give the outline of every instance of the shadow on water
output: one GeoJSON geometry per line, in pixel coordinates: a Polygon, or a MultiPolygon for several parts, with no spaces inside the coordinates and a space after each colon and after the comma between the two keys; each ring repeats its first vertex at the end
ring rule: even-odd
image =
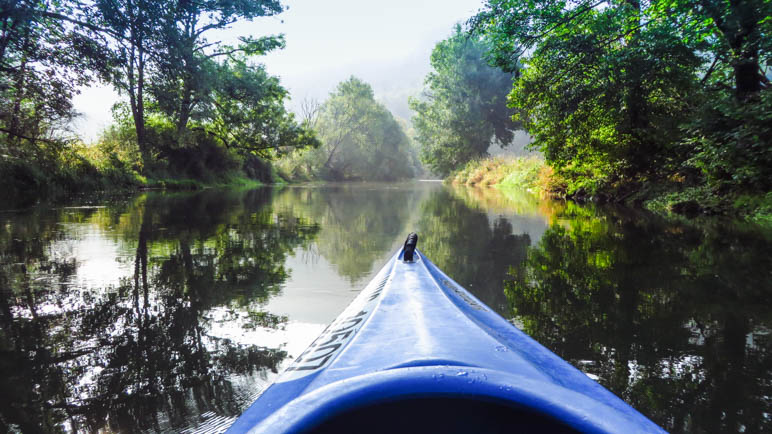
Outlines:
{"type": "Polygon", "coordinates": [[[615,211],[569,206],[528,253],[524,266],[512,268],[504,287],[513,315],[526,333],[593,377],[669,431],[702,433],[731,432],[771,432],[769,398],[772,394],[772,343],[770,336],[772,296],[770,238],[756,230],[719,222],[698,225],[615,211]]]}
{"type": "MultiPolygon", "coordinates": [[[[222,415],[237,415],[254,396],[241,396],[230,379],[274,371],[287,354],[279,349],[238,343],[209,334],[213,322],[237,321],[243,327],[280,328],[288,319],[258,310],[261,302],[279,291],[288,274],[283,262],[290,251],[308,242],[318,233],[319,226],[271,209],[272,191],[255,190],[241,193],[208,191],[193,195],[167,195],[151,194],[103,208],[39,210],[23,214],[5,215],[0,234],[0,364],[3,374],[0,380],[0,431],[10,431],[12,427],[23,432],[93,431],[106,426],[115,431],[161,430],[184,426],[210,411],[222,415]],[[72,237],[67,225],[85,223],[93,231],[107,231],[119,240],[117,274],[124,273],[118,284],[94,285],[73,278],[81,264],[64,241],[72,237]]],[[[88,243],[87,235],[76,240],[83,244],[88,243]]]]}

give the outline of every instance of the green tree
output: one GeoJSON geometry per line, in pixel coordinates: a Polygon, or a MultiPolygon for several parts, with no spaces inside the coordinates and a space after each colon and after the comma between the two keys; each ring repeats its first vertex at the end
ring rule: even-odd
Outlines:
{"type": "Polygon", "coordinates": [[[389,111],[375,100],[371,86],[354,76],[338,85],[336,89],[319,109],[319,117],[315,124],[321,143],[318,148],[303,154],[291,156],[291,167],[284,172],[290,172],[301,166],[310,174],[329,180],[368,180],[391,181],[413,177],[416,166],[407,136],[389,111]]]}
{"type": "Polygon", "coordinates": [[[148,74],[153,62],[161,57],[162,47],[160,43],[160,22],[159,3],[147,0],[96,0],[92,13],[103,27],[110,38],[110,46],[118,60],[119,68],[111,67],[106,71],[112,83],[119,92],[128,96],[131,113],[136,133],[136,139],[143,163],[146,167],[152,160],[151,150],[147,139],[146,128],[145,96],[148,74]]]}
{"type": "Polygon", "coordinates": [[[417,134],[416,139],[421,145],[420,155],[421,161],[437,174],[446,175],[473,159],[486,155],[492,141],[503,147],[512,142],[514,130],[519,127],[511,118],[513,113],[507,106],[506,97],[512,85],[513,73],[501,71],[487,64],[485,57],[490,48],[480,36],[464,34],[458,25],[452,36],[436,45],[431,56],[431,64],[434,70],[425,78],[426,89],[420,99],[411,98],[410,105],[416,112],[413,121],[417,134]]]}
{"type": "Polygon", "coordinates": [[[73,25],[78,20],[64,16],[78,17],[80,11],[73,2],[38,2],[37,1],[0,1],[0,133],[6,137],[0,143],[0,148],[4,154],[26,159],[41,158],[40,150],[59,151],[64,145],[61,134],[75,115],[71,101],[78,88],[94,78],[93,71],[106,62],[104,50],[92,39],[91,24],[73,25]]]}
{"type": "Polygon", "coordinates": [[[232,47],[224,44],[219,40],[210,40],[206,36],[228,28],[238,20],[250,21],[259,17],[270,16],[283,12],[283,7],[278,0],[265,0],[230,2],[177,0],[169,3],[161,19],[161,36],[165,49],[165,56],[159,60],[151,88],[157,103],[164,113],[171,117],[176,126],[180,143],[184,145],[187,135],[188,121],[197,115],[205,116],[215,86],[217,69],[211,60],[240,53],[251,55],[262,55],[274,49],[284,47],[283,36],[271,36],[258,38],[240,37],[238,46],[232,47]]]}
{"type": "Polygon", "coordinates": [[[525,127],[552,166],[569,181],[570,193],[608,192],[622,196],[645,181],[663,181],[676,173],[689,178],[696,167],[711,179],[764,190],[769,187],[768,167],[772,166],[772,148],[769,137],[768,80],[762,67],[770,60],[770,2],[763,0],[727,3],[710,0],[678,0],[645,3],[634,0],[620,2],[600,1],[565,2],[508,0],[489,0],[483,10],[470,20],[473,29],[484,34],[492,47],[491,54],[497,65],[508,71],[520,61],[526,66],[522,77],[516,81],[511,96],[511,105],[518,110],[525,127]]]}
{"type": "Polygon", "coordinates": [[[677,16],[686,22],[686,34],[690,39],[703,41],[706,46],[706,70],[701,79],[703,99],[696,116],[686,124],[687,135],[686,144],[694,149],[692,158],[687,162],[688,166],[700,169],[717,192],[724,195],[728,189],[766,192],[772,188],[772,98],[768,76],[772,58],[772,1],[752,0],[740,2],[723,2],[712,0],[683,0],[664,2],[658,6],[657,12],[666,17],[677,16]]]}
{"type": "Polygon", "coordinates": [[[230,56],[221,64],[216,65],[217,83],[211,95],[211,104],[206,108],[210,111],[202,114],[202,122],[193,129],[201,129],[221,139],[227,147],[243,155],[270,158],[281,149],[291,149],[319,146],[313,130],[297,122],[293,114],[287,111],[284,104],[289,95],[286,89],[281,86],[278,78],[267,73],[263,65],[253,65],[249,63],[247,56],[230,56]]]}
{"type": "Polygon", "coordinates": [[[493,0],[488,2],[487,9],[471,20],[475,29],[485,34],[493,48],[492,55],[499,66],[509,68],[516,59],[525,64],[522,76],[515,83],[510,99],[526,129],[534,138],[533,146],[541,150],[550,164],[571,181],[570,192],[595,192],[615,185],[644,180],[674,170],[685,158],[679,151],[680,121],[690,111],[697,82],[696,72],[702,61],[695,53],[699,45],[685,41],[681,32],[668,21],[654,18],[637,1],[621,2],[589,2],[573,3],[540,1],[534,2],[493,0]]]}

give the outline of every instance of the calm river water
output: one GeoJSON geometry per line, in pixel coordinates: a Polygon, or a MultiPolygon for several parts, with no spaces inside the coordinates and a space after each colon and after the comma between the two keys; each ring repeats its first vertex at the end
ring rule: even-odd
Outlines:
{"type": "Polygon", "coordinates": [[[75,200],[65,206],[43,206],[0,214],[0,432],[114,431],[119,432],[213,432],[227,427],[357,294],[413,229],[420,234],[419,247],[442,269],[506,318],[670,431],[703,433],[772,432],[772,232],[730,222],[666,220],[641,212],[538,200],[524,193],[454,188],[431,182],[389,185],[342,185],[203,191],[195,193],[150,193],[100,200],[75,200]]]}

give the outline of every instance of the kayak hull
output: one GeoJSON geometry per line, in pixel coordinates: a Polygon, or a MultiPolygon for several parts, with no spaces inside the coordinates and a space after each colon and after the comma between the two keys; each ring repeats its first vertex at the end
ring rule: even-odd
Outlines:
{"type": "MultiPolygon", "coordinates": [[[[570,432],[665,432],[613,394],[526,335],[470,294],[417,251],[413,262],[403,262],[399,251],[351,304],[257,401],[234,424],[228,432],[314,432],[329,427],[355,426],[357,414],[399,424],[394,414],[402,414],[409,409],[426,408],[425,414],[433,412],[432,401],[442,402],[442,408],[448,409],[460,402],[459,411],[442,413],[449,426],[462,428],[459,421],[475,420],[469,409],[486,412],[488,421],[501,416],[510,431],[515,423],[539,423],[543,430],[556,431],[559,426],[570,432]],[[499,409],[492,414],[487,407],[499,409]]],[[[427,421],[433,427],[440,422],[436,419],[427,421]]]]}

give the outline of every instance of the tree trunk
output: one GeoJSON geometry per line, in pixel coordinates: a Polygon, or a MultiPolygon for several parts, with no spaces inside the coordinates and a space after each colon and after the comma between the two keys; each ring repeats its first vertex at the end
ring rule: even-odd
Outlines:
{"type": "Polygon", "coordinates": [[[10,138],[12,142],[17,145],[19,144],[19,136],[23,134],[20,128],[21,106],[24,94],[24,85],[27,62],[26,54],[22,56],[22,60],[18,70],[16,73],[14,102],[13,105],[9,128],[13,137],[10,138]]]}
{"type": "Polygon", "coordinates": [[[141,39],[132,38],[129,62],[127,66],[127,76],[128,84],[127,89],[136,135],[138,147],[141,155],[143,166],[143,172],[147,174],[147,168],[150,162],[151,158],[147,143],[145,130],[144,107],[144,73],[145,65],[144,52],[141,39]]]}
{"type": "Polygon", "coordinates": [[[703,3],[703,5],[730,47],[732,59],[731,63],[734,73],[735,95],[738,101],[745,101],[755,97],[762,89],[762,76],[759,72],[759,56],[761,38],[759,32],[759,23],[762,19],[758,2],[733,0],[727,5],[729,10],[703,3]]]}
{"type": "MultiPolygon", "coordinates": [[[[641,132],[648,128],[648,121],[645,114],[646,98],[642,82],[646,67],[643,60],[638,56],[634,55],[627,66],[627,80],[628,89],[624,101],[627,111],[628,132],[633,139],[628,145],[627,153],[630,165],[630,170],[632,174],[640,173],[641,169],[651,166],[651,156],[657,155],[657,149],[650,149],[652,143],[643,143],[641,132]]],[[[630,24],[634,29],[629,36],[629,45],[628,50],[637,51],[640,44],[640,34],[641,6],[639,0],[627,0],[628,7],[632,10],[634,21],[630,24]]]]}
{"type": "Polygon", "coordinates": [[[190,78],[186,76],[183,80],[182,96],[179,111],[179,117],[177,123],[177,131],[179,144],[183,146],[187,130],[187,124],[190,118],[192,95],[192,89],[190,85],[190,78]]]}
{"type": "Polygon", "coordinates": [[[137,93],[137,115],[135,118],[135,125],[137,132],[138,145],[143,159],[143,171],[147,173],[147,168],[151,162],[151,158],[147,141],[146,134],[144,114],[144,89],[145,55],[143,47],[139,45],[138,68],[137,93]]]}
{"type": "Polygon", "coordinates": [[[759,65],[757,51],[754,47],[743,50],[741,58],[733,64],[735,79],[736,96],[738,100],[745,101],[753,97],[762,90],[759,69],[759,65]]]}

